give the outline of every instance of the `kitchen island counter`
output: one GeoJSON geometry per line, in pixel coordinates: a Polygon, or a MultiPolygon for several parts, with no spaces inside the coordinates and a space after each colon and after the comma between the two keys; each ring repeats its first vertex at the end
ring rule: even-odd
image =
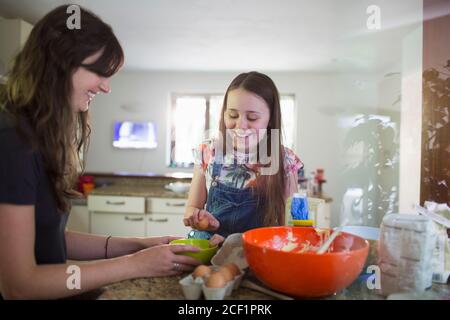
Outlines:
{"type": "MultiPolygon", "coordinates": [[[[172,277],[150,278],[124,281],[118,283],[103,287],[98,293],[97,299],[104,300],[120,300],[124,299],[139,300],[185,300],[181,287],[178,282],[183,277],[172,277]]],[[[356,280],[347,288],[333,295],[321,298],[327,300],[383,300],[385,297],[376,293],[376,290],[369,290],[367,284],[367,279],[361,277],[356,280]]],[[[271,300],[276,298],[241,286],[241,287],[233,291],[232,295],[226,298],[226,300],[271,300]]],[[[422,297],[428,299],[450,299],[450,285],[446,284],[433,284],[433,287],[425,292],[422,297]]]]}

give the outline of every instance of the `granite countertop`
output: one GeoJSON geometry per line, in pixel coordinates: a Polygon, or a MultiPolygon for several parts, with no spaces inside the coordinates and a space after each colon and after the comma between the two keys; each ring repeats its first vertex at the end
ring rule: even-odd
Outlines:
{"type": "Polygon", "coordinates": [[[163,185],[156,184],[140,185],[133,185],[119,184],[117,185],[104,186],[96,188],[91,191],[90,195],[102,195],[125,196],[154,197],[165,198],[187,198],[189,193],[178,193],[165,189],[163,185]]]}
{"type": "MultiPolygon", "coordinates": [[[[185,299],[179,281],[185,275],[181,276],[153,278],[149,278],[124,281],[106,286],[98,290],[95,298],[104,300],[129,299],[174,300],[185,299]]],[[[382,300],[386,298],[380,294],[378,289],[368,289],[368,274],[361,274],[350,286],[330,296],[324,297],[319,299],[334,300],[382,300]]],[[[238,289],[234,290],[231,296],[224,298],[230,300],[271,300],[276,299],[271,296],[246,288],[241,285],[238,289]]],[[[433,283],[432,287],[419,296],[409,297],[416,299],[450,299],[450,285],[433,283]]],[[[366,266],[374,263],[377,259],[376,243],[375,242],[370,251],[366,262],[366,266]]],[[[248,270],[244,278],[260,286],[265,286],[255,278],[251,271],[248,270]]]]}
{"type": "MultiPolygon", "coordinates": [[[[183,276],[171,277],[149,278],[124,281],[103,287],[98,291],[96,299],[103,300],[120,300],[124,299],[129,300],[185,300],[181,287],[178,282],[183,276]]],[[[368,289],[365,277],[358,277],[350,286],[343,290],[330,296],[319,298],[326,300],[383,300],[386,298],[375,291],[368,289]]],[[[231,296],[225,298],[225,300],[272,300],[277,298],[240,286],[237,290],[234,290],[231,296]]],[[[433,287],[425,292],[422,297],[428,299],[441,299],[443,298],[450,299],[450,285],[442,284],[433,284],[433,287]]],[[[251,281],[260,284],[251,276],[247,276],[251,281]]]]}
{"type": "MultiPolygon", "coordinates": [[[[150,278],[130,280],[120,282],[102,288],[97,299],[102,300],[120,300],[124,299],[131,300],[185,300],[181,287],[178,282],[184,276],[174,276],[172,277],[168,277],[150,278]]],[[[233,291],[232,295],[226,298],[230,300],[264,300],[273,299],[273,298],[264,294],[245,288],[241,287],[233,291]]]]}

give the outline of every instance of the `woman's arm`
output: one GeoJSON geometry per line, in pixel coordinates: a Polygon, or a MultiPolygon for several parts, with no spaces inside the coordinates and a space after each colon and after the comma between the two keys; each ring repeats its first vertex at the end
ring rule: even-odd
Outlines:
{"type": "Polygon", "coordinates": [[[199,251],[196,247],[184,245],[163,245],[144,249],[133,254],[111,259],[82,264],[72,264],[78,266],[80,288],[71,290],[69,285],[75,274],[70,273],[69,264],[57,264],[37,265],[35,258],[35,232],[34,205],[20,205],[0,204],[0,291],[4,298],[11,299],[53,299],[76,295],[112,283],[128,279],[144,277],[178,275],[182,272],[189,271],[201,262],[190,257],[175,254],[184,251],[199,251]],[[181,269],[173,270],[174,263],[181,264],[181,269]]]}
{"type": "Polygon", "coordinates": [[[65,236],[67,245],[67,255],[69,260],[91,260],[111,258],[117,257],[133,253],[143,249],[159,245],[167,244],[174,239],[179,239],[180,237],[169,236],[140,238],[138,237],[118,237],[114,236],[109,238],[107,248],[105,248],[106,244],[107,236],[88,234],[66,230],[65,236]]]}

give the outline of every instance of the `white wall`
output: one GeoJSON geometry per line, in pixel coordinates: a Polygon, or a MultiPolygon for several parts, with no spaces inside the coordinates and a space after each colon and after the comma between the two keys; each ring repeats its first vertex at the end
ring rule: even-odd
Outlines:
{"type": "Polygon", "coordinates": [[[19,51],[24,44],[33,26],[23,20],[15,19],[5,19],[0,17],[0,75],[1,76],[1,72],[6,72],[10,65],[12,60],[19,51]]]}
{"type": "Polygon", "coordinates": [[[402,45],[402,70],[402,99],[401,110],[402,114],[401,121],[400,148],[400,185],[399,211],[403,213],[414,213],[414,205],[419,204],[420,200],[421,146],[422,111],[422,25],[404,39],[402,45]]]}
{"type": "MultiPolygon", "coordinates": [[[[112,94],[97,96],[91,106],[93,128],[90,147],[87,159],[87,171],[102,172],[112,172],[123,171],[137,173],[153,172],[159,174],[184,170],[167,168],[168,132],[168,118],[171,93],[223,93],[237,73],[196,73],[144,72],[122,72],[111,79],[112,94]],[[120,150],[112,147],[112,127],[115,120],[148,120],[157,122],[158,132],[158,148],[153,150],[120,150]],[[134,112],[123,110],[122,105],[129,106],[134,112]]],[[[345,160],[345,150],[342,150],[342,142],[349,128],[346,121],[354,115],[375,110],[377,99],[377,84],[374,76],[338,74],[269,73],[281,93],[295,93],[298,110],[295,116],[298,120],[295,151],[303,161],[308,172],[322,166],[325,170],[325,175],[328,181],[324,186],[324,191],[333,198],[333,210],[336,221],[340,208],[341,198],[346,186],[342,184],[342,170],[345,160]]]]}

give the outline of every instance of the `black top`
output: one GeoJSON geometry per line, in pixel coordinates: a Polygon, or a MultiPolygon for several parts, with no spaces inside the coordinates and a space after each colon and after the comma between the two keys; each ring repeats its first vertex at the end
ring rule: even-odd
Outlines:
{"type": "MultiPolygon", "coordinates": [[[[37,264],[46,264],[65,263],[66,257],[65,227],[67,222],[68,214],[58,210],[54,193],[50,187],[49,180],[44,168],[43,160],[39,151],[32,151],[31,146],[17,133],[14,123],[6,113],[0,111],[0,203],[20,205],[34,205],[35,209],[35,256],[37,264]]],[[[21,126],[28,127],[24,121],[21,126]]]]}

